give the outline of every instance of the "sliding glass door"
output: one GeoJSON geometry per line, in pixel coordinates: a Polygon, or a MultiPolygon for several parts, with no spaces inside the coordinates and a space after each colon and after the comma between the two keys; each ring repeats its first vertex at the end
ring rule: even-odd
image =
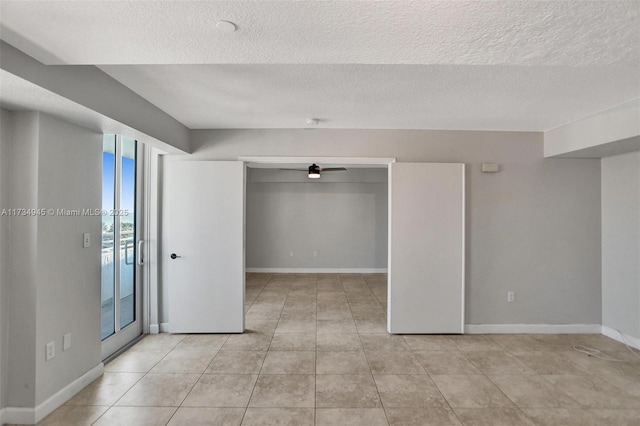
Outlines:
{"type": "Polygon", "coordinates": [[[101,337],[103,341],[103,358],[107,357],[141,334],[141,293],[140,289],[142,260],[138,248],[141,217],[140,194],[141,180],[139,150],[136,140],[120,135],[104,135],[103,143],[102,234],[102,314],[101,337]]]}

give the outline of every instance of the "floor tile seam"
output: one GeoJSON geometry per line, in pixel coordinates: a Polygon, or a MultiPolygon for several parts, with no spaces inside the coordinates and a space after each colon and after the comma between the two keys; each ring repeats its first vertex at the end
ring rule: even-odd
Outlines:
{"type": "Polygon", "coordinates": [[[385,306],[382,304],[373,290],[367,280],[362,277],[365,282],[365,283],[373,295],[379,305],[384,309],[385,309],[385,306]]]}
{"type": "MultiPolygon", "coordinates": [[[[146,376],[146,373],[129,373],[125,372],[124,374],[142,374],[131,386],[127,388],[121,396],[116,399],[113,404],[95,404],[75,405],[66,404],[69,402],[78,394],[86,389],[99,379],[96,379],[86,387],[80,391],[76,393],[73,397],[64,403],[63,406],[106,406],[111,407],[115,405],[124,394],[128,393],[142,378],[146,376]]],[[[120,371],[114,374],[122,374],[120,371]]],[[[100,378],[104,376],[104,372],[103,374],[100,378]]]]}
{"type": "MultiPolygon", "coordinates": [[[[440,394],[441,394],[450,410],[454,415],[461,425],[463,425],[464,424],[462,420],[458,415],[458,414],[454,409],[454,408],[449,401],[444,395],[443,393],[437,384],[433,379],[432,374],[427,371],[427,373],[429,376],[432,382],[440,394]]],[[[427,370],[426,367],[425,370],[427,370]]]]}
{"type": "MultiPolygon", "coordinates": [[[[185,395],[178,406],[169,419],[164,425],[168,424],[175,415],[180,407],[182,407],[184,402],[192,392],[196,385],[204,375],[208,367],[209,366],[207,366],[204,371],[200,374],[197,380],[191,386],[189,390],[185,395]]],[[[215,356],[209,364],[210,365],[213,360],[217,355],[218,351],[219,353],[219,348],[215,356]]],[[[225,344],[228,339],[228,335],[226,340],[225,338],[225,344]]]]}
{"type": "MultiPolygon", "coordinates": [[[[132,408],[172,408],[174,409],[172,414],[170,418],[163,424],[166,426],[171,420],[177,411],[178,411],[179,407],[169,406],[123,406],[121,407],[132,408]]],[[[111,408],[107,410],[94,421],[91,425],[95,425],[111,408]]],[[[114,408],[119,408],[120,406],[116,407],[111,407],[114,408]]]]}
{"type": "MultiPolygon", "coordinates": [[[[112,407],[116,406],[117,403],[127,394],[133,389],[133,387],[141,381],[150,374],[154,375],[155,374],[164,374],[162,373],[149,373],[165,358],[166,358],[171,351],[170,351],[153,365],[148,371],[144,372],[142,376],[126,391],[118,398],[114,402],[111,406],[112,407]]],[[[179,341],[181,341],[185,338],[183,337],[184,338],[179,341]]]]}
{"type": "MultiPolygon", "coordinates": [[[[410,349],[367,349],[365,348],[364,350],[369,352],[388,353],[402,353],[406,354],[409,353],[413,354],[414,351],[410,349]]],[[[380,335],[379,333],[368,333],[370,334],[365,333],[365,336],[380,335]]],[[[394,336],[395,335],[391,335],[387,334],[390,336],[394,336]]]]}
{"type": "Polygon", "coordinates": [[[315,311],[316,327],[315,340],[316,342],[314,354],[314,399],[313,416],[314,426],[317,422],[317,409],[318,405],[317,400],[317,347],[318,332],[317,334],[318,326],[318,277],[316,273],[315,289],[316,287],[315,296],[315,311]]]}
{"type": "Polygon", "coordinates": [[[495,409],[500,409],[513,410],[517,412],[529,422],[531,423],[531,426],[538,426],[538,423],[535,422],[532,417],[526,414],[523,410],[516,406],[517,407],[458,407],[452,408],[453,412],[458,418],[462,426],[466,425],[458,416],[456,409],[465,410],[475,410],[473,409],[481,410],[490,409],[488,410],[495,409]]]}
{"type": "MultiPolygon", "coordinates": [[[[478,370],[483,374],[500,375],[498,372],[498,374],[494,373],[488,373],[484,371],[485,369],[480,367],[480,365],[478,361],[474,362],[474,360],[465,355],[464,354],[466,360],[468,361],[478,370]]],[[[514,359],[515,362],[524,369],[529,371],[533,371],[527,367],[527,366],[520,362],[516,359],[514,359]]],[[[535,373],[533,373],[529,375],[535,375],[535,373]]],[[[514,374],[509,374],[512,375],[514,374]]]]}
{"type": "MultiPolygon", "coordinates": [[[[521,408],[517,402],[506,394],[506,392],[501,389],[498,384],[494,382],[488,374],[483,374],[487,380],[501,392],[515,407],[519,409],[521,408]]],[[[566,397],[575,402],[582,408],[584,408],[583,404],[576,401],[564,392],[557,388],[554,384],[547,380],[545,381],[550,384],[554,390],[559,392],[566,397]]],[[[546,408],[544,407],[521,407],[524,408],[546,408]]],[[[498,376],[497,374],[493,374],[494,376],[498,376]]],[[[527,418],[529,417],[525,415],[527,418]]],[[[527,375],[530,376],[532,375],[527,375]]],[[[562,407],[557,407],[560,408],[562,407]]]]}
{"type": "MultiPolygon", "coordinates": [[[[388,425],[390,424],[386,411],[384,411],[384,403],[383,403],[379,388],[374,375],[372,371],[365,353],[365,358],[367,362],[367,364],[369,368],[369,374],[362,374],[363,376],[366,375],[370,376],[372,379],[377,393],[381,408],[382,408],[385,415],[385,419],[388,425]]],[[[361,337],[358,334],[359,338],[361,337]]],[[[364,350],[361,351],[364,353],[364,350]]]]}
{"type": "MultiPolygon", "coordinates": [[[[240,424],[243,423],[252,398],[256,388],[258,380],[260,376],[266,355],[270,347],[273,340],[273,336],[275,335],[275,328],[274,331],[271,335],[271,339],[265,353],[265,357],[263,359],[251,392],[248,399],[247,404],[243,413],[240,424]]],[[[266,281],[261,293],[271,280],[273,275],[271,273],[266,281]]],[[[284,302],[281,310],[280,315],[276,324],[276,330],[282,314],[282,309],[284,309],[284,302]]],[[[288,296],[289,291],[286,295],[288,296]]],[[[286,303],[286,296],[285,301],[286,303]]]]}
{"type": "MultiPolygon", "coordinates": [[[[616,377],[627,378],[627,376],[605,375],[599,374],[593,375],[608,384],[625,393],[631,397],[631,398],[635,398],[639,400],[640,402],[640,394],[639,396],[635,396],[630,393],[627,390],[616,384],[606,379],[609,377],[616,377]]],[[[640,376],[638,376],[638,384],[640,387],[640,376]]]]}
{"type": "Polygon", "coordinates": [[[119,405],[111,407],[112,408],[179,408],[183,405],[133,405],[129,404],[127,405],[119,405]]]}
{"type": "Polygon", "coordinates": [[[329,405],[317,406],[316,404],[316,409],[384,409],[383,405],[382,407],[382,402],[380,402],[380,405],[370,406],[345,405],[329,405]]]}
{"type": "MultiPolygon", "coordinates": [[[[165,354],[165,356],[172,352],[185,338],[187,336],[186,334],[182,334],[180,339],[176,341],[173,345],[174,346],[169,347],[168,350],[167,354],[165,354]]],[[[143,338],[142,340],[126,350],[124,353],[128,352],[128,351],[144,341],[145,340],[143,338]]],[[[181,334],[176,334],[177,337],[181,334]]],[[[150,337],[145,337],[145,339],[148,338],[150,337]]],[[[150,336],[152,335],[147,335],[150,336]]]]}
{"type": "MultiPolygon", "coordinates": [[[[456,407],[454,407],[449,400],[444,394],[438,384],[433,378],[431,374],[428,373],[433,383],[436,387],[445,400],[448,406],[454,414],[462,426],[464,423],[455,409],[456,407]]],[[[458,408],[469,408],[467,407],[457,407],[458,408]]],[[[483,374],[478,374],[483,376],[487,377],[483,374]]],[[[469,407],[472,408],[478,408],[476,407],[469,407]]],[[[501,393],[503,392],[499,389],[501,393]]],[[[512,402],[510,399],[508,400],[512,402]]]]}

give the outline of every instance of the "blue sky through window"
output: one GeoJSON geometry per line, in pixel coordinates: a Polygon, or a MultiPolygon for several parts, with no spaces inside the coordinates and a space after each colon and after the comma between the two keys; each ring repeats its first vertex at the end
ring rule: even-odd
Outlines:
{"type": "MultiPolygon", "coordinates": [[[[122,222],[133,222],[134,218],[135,194],[135,159],[123,156],[121,168],[121,181],[122,185],[121,192],[121,209],[129,211],[130,215],[121,217],[122,222]]],[[[104,151],[102,159],[103,164],[102,179],[102,209],[107,211],[114,208],[114,189],[115,182],[114,175],[115,171],[114,168],[115,156],[112,152],[104,151]]],[[[103,217],[103,222],[111,222],[111,217],[103,217]]],[[[111,143],[110,139],[107,143],[111,143]]],[[[131,143],[136,143],[132,140],[131,143]]],[[[113,151],[113,149],[108,150],[113,151]]]]}

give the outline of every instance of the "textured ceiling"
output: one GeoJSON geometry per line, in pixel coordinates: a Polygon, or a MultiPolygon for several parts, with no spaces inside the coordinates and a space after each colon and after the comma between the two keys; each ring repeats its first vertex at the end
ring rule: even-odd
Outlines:
{"type": "Polygon", "coordinates": [[[47,64],[94,64],[189,127],[194,128],[306,128],[305,118],[322,118],[319,127],[493,130],[546,130],[640,97],[640,1],[241,1],[0,1],[0,38],[47,64]],[[220,33],[215,26],[217,20],[231,20],[239,26],[235,33],[220,33]]]}
{"type": "Polygon", "coordinates": [[[305,118],[312,117],[320,119],[319,127],[328,128],[510,130],[535,131],[546,130],[580,118],[602,109],[602,105],[615,105],[638,97],[640,93],[640,75],[626,68],[604,67],[582,68],[554,67],[377,65],[167,65],[163,66],[109,66],[102,69],[190,128],[288,128],[305,127],[305,118]]]}
{"type": "Polygon", "coordinates": [[[209,64],[232,63],[323,64],[381,64],[558,65],[577,66],[639,63],[639,6],[637,1],[359,1],[3,1],[1,3],[3,38],[11,44],[29,40],[51,55],[38,58],[53,62],[53,56],[68,64],[209,64]],[[221,19],[234,21],[239,31],[230,34],[219,32],[214,24],[221,19]]]}

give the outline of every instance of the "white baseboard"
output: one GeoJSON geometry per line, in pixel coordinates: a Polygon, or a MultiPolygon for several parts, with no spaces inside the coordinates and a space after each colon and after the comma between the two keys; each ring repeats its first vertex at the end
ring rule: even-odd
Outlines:
{"type": "Polygon", "coordinates": [[[246,268],[245,271],[249,273],[335,273],[383,273],[387,273],[387,268],[246,268]]]}
{"type": "Polygon", "coordinates": [[[4,419],[5,419],[5,414],[4,416],[5,410],[3,407],[1,410],[0,408],[0,425],[4,425],[6,423],[4,419]]]}
{"type": "Polygon", "coordinates": [[[30,425],[35,424],[35,413],[33,408],[7,407],[3,409],[3,423],[12,424],[19,424],[17,425],[25,424],[30,425]]]}
{"type": "Polygon", "coordinates": [[[72,382],[34,408],[10,407],[6,407],[2,416],[2,422],[10,424],[27,424],[31,425],[37,423],[74,396],[77,393],[103,374],[104,370],[104,364],[100,363],[77,379],[72,382]]]}
{"type": "Polygon", "coordinates": [[[168,333],[170,332],[169,327],[169,323],[160,323],[160,326],[159,331],[162,333],[168,333]]]}
{"type": "Polygon", "coordinates": [[[467,324],[464,328],[466,334],[600,334],[602,330],[602,326],[598,324],[467,324]]]}
{"type": "Polygon", "coordinates": [[[160,330],[160,326],[157,324],[150,324],[149,329],[149,334],[158,334],[160,330]]]}
{"type": "Polygon", "coordinates": [[[640,339],[620,332],[616,329],[602,325],[602,334],[606,336],[622,343],[626,343],[627,345],[636,349],[640,350],[640,339]]]}

